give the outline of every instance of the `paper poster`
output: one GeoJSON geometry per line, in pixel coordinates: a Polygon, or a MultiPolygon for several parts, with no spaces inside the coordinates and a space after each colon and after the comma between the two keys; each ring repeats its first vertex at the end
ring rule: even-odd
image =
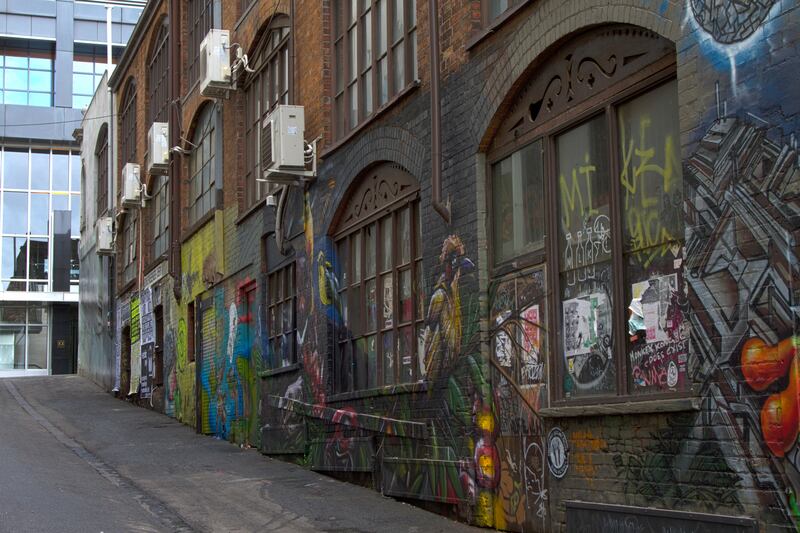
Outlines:
{"type": "MultiPolygon", "coordinates": [[[[643,313],[647,343],[662,342],[670,339],[670,332],[673,328],[670,318],[670,307],[673,295],[677,290],[677,273],[654,278],[647,281],[648,287],[641,293],[641,304],[643,313]]],[[[643,285],[639,283],[633,287],[643,285]]]]}
{"type": "Polygon", "coordinates": [[[563,315],[564,343],[565,355],[568,357],[585,354],[590,352],[592,343],[590,341],[591,336],[590,323],[590,319],[591,305],[588,299],[580,298],[574,299],[563,301],[563,315]]]}
{"type": "Polygon", "coordinates": [[[540,326],[539,305],[532,305],[523,310],[521,314],[523,334],[522,345],[524,353],[530,355],[533,351],[538,356],[540,349],[540,326]]]}
{"type": "Polygon", "coordinates": [[[505,331],[501,329],[495,336],[495,357],[498,363],[501,367],[510,368],[512,365],[512,343],[511,339],[505,331]]]}
{"type": "Polygon", "coordinates": [[[141,328],[141,344],[147,344],[154,343],[155,339],[154,322],[152,300],[152,290],[148,288],[142,291],[140,304],[141,328]]]}

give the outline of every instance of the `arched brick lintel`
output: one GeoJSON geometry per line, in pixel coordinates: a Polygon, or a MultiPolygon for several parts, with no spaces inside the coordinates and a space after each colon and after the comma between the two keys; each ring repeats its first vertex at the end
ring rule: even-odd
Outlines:
{"type": "Polygon", "coordinates": [[[678,44],[681,37],[681,25],[685,11],[683,2],[669,2],[669,8],[659,14],[660,1],[632,0],[610,4],[602,0],[585,0],[578,2],[564,2],[560,0],[547,0],[537,4],[537,8],[508,38],[507,53],[500,56],[487,56],[485,74],[482,78],[488,82],[476,101],[476,115],[473,134],[480,151],[485,151],[505,113],[509,103],[541,58],[546,57],[548,49],[560,41],[598,25],[621,23],[644,27],[678,44]]]}

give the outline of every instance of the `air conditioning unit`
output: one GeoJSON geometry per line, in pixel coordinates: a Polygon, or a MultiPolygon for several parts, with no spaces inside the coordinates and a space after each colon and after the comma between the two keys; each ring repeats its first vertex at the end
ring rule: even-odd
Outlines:
{"type": "Polygon", "coordinates": [[[97,220],[96,227],[96,253],[99,255],[113,255],[114,251],[113,246],[113,219],[110,217],[102,217],[97,220]]]}
{"type": "MultiPolygon", "coordinates": [[[[279,105],[272,113],[265,118],[262,124],[261,151],[262,169],[279,171],[292,170],[301,170],[305,168],[304,144],[304,106],[279,105]]],[[[269,182],[269,175],[264,176],[269,182]]]]}
{"type": "Polygon", "coordinates": [[[140,175],[140,165],[133,163],[126,163],[122,170],[122,196],[121,200],[122,206],[129,207],[137,207],[140,203],[141,182],[140,175]]]}
{"type": "Polygon", "coordinates": [[[168,130],[168,124],[163,122],[154,122],[151,127],[148,133],[147,173],[151,175],[162,175],[167,174],[169,159],[168,130]]]}
{"type": "Polygon", "coordinates": [[[200,91],[203,96],[215,98],[225,97],[232,88],[230,57],[230,36],[228,30],[211,29],[200,44],[200,72],[201,80],[200,91]]]}

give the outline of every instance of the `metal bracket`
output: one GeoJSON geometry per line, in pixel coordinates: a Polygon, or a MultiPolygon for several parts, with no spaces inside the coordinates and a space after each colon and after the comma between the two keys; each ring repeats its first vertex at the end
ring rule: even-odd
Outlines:
{"type": "Polygon", "coordinates": [[[314,182],[317,176],[317,144],[321,137],[318,137],[309,144],[311,147],[311,156],[312,170],[290,170],[271,168],[264,170],[262,178],[256,178],[256,181],[271,183],[282,185],[303,186],[314,182]]]}

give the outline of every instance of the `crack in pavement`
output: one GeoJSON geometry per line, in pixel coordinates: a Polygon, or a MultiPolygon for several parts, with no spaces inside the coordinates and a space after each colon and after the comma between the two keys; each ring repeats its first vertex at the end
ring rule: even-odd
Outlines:
{"type": "Polygon", "coordinates": [[[134,500],[144,509],[159,520],[171,531],[183,533],[189,533],[197,531],[185,521],[180,515],[169,508],[164,502],[148,493],[135,484],[132,480],[124,476],[55,426],[35,409],[19,392],[10,380],[3,380],[6,388],[20,406],[24,410],[41,426],[47,431],[60,443],[71,451],[91,467],[101,476],[116,487],[129,492],[134,500]]]}

